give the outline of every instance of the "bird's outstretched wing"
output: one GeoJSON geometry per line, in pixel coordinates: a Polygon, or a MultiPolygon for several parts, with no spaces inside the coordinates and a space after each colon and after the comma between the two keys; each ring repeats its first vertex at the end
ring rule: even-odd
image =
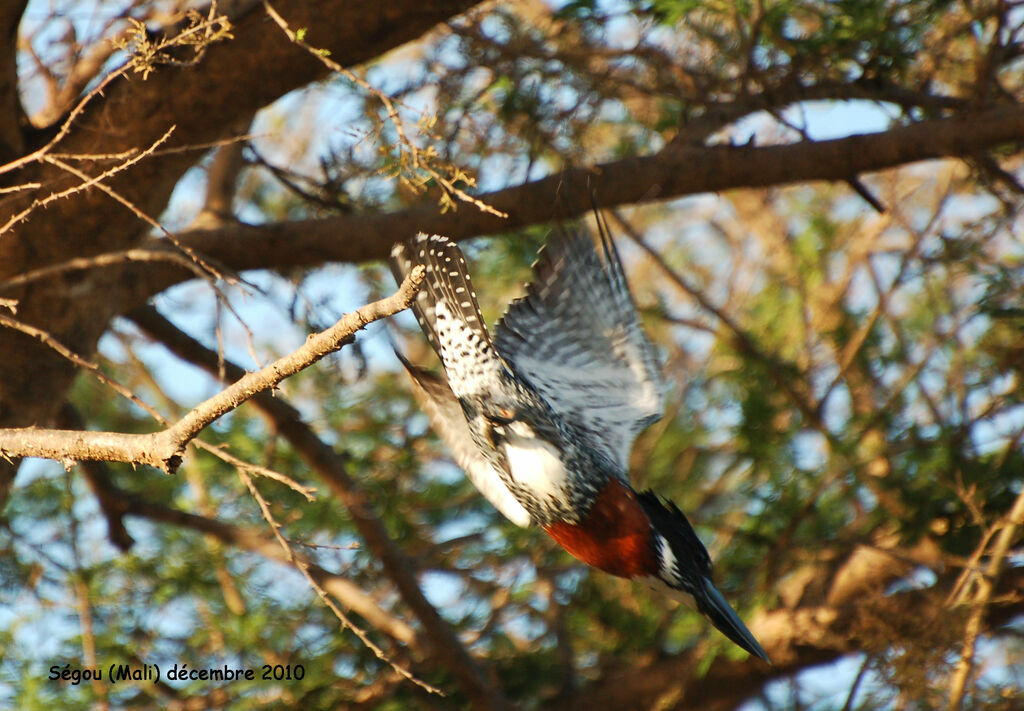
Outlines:
{"type": "Polygon", "coordinates": [[[534,267],[535,279],[527,288],[527,295],[513,302],[495,330],[495,347],[502,358],[546,400],[551,409],[576,426],[594,448],[601,450],[625,472],[634,440],[637,434],[663,413],[663,389],[653,348],[642,329],[618,254],[605,226],[598,215],[601,255],[588,234],[563,232],[543,248],[534,267]]]}

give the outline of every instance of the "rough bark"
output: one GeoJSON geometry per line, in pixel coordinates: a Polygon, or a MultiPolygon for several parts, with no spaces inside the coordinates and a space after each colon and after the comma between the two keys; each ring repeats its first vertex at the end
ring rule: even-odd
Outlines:
{"type": "MultiPolygon", "coordinates": [[[[591,210],[590,191],[593,187],[600,205],[607,208],[712,191],[813,181],[842,181],[861,174],[924,160],[972,155],[982,148],[1024,141],[1024,107],[1004,107],[974,114],[937,119],[894,130],[825,141],[778,146],[673,147],[653,156],[632,157],[586,169],[571,169],[545,178],[480,196],[482,200],[509,215],[504,219],[465,204],[456,211],[442,212],[433,202],[392,213],[357,214],[256,226],[237,223],[195,229],[178,235],[181,242],[214,262],[238,270],[311,266],[333,261],[360,262],[385,258],[394,242],[420,232],[443,234],[458,240],[584,214],[591,210]]],[[[119,275],[111,287],[124,312],[166,288],[194,276],[193,272],[168,260],[157,262],[136,260],[119,264],[108,270],[119,275]]],[[[150,239],[144,247],[155,255],[169,253],[165,243],[150,239]]]]}
{"type": "Polygon", "coordinates": [[[17,32],[21,16],[28,0],[3,0],[0,4],[0,69],[0,164],[5,163],[21,154],[24,147],[23,131],[26,124],[25,117],[18,94],[18,86],[16,70],[17,32]]]}
{"type": "MultiPolygon", "coordinates": [[[[234,23],[232,40],[211,45],[197,66],[162,66],[145,81],[137,74],[117,79],[83,112],[58,148],[62,153],[107,153],[146,148],[174,126],[168,147],[204,144],[243,132],[254,112],[292,90],[325,76],[325,66],[291,43],[258,6],[234,23]]],[[[88,190],[39,211],[0,237],[0,279],[73,258],[130,248],[142,240],[149,227],[100,190],[88,190]]],[[[311,2],[281,0],[274,5],[293,27],[307,28],[307,41],[330,51],[333,59],[346,66],[368,61],[414,38],[473,4],[470,0],[402,0],[387,3],[311,2]]],[[[45,329],[77,353],[91,354],[113,315],[120,311],[117,282],[125,276],[117,270],[66,273],[35,282],[3,294],[19,301],[18,319],[45,329]]],[[[0,329],[0,426],[49,425],[58,410],[75,371],[68,363],[18,332],[0,329]]],[[[108,184],[149,215],[157,215],[166,204],[174,185],[201,154],[198,150],[162,154],[143,161],[111,179],[108,184]]],[[[0,198],[0,218],[4,221],[34,200],[79,180],[52,166],[35,165],[5,176],[8,183],[39,182],[41,188],[0,198]]],[[[75,162],[77,168],[94,175],[109,164],[75,162]]]]}

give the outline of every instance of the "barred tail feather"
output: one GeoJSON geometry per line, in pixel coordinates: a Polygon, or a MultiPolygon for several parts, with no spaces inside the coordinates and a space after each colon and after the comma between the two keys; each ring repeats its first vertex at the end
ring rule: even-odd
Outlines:
{"type": "Polygon", "coordinates": [[[490,338],[481,316],[464,257],[457,245],[446,237],[419,233],[416,237],[404,243],[396,244],[391,253],[391,268],[396,280],[400,281],[418,264],[426,267],[425,279],[417,298],[412,307],[415,315],[436,351],[439,347],[436,325],[435,305],[443,301],[449,313],[477,333],[483,343],[490,345],[490,338]]]}
{"type": "Polygon", "coordinates": [[[412,308],[421,327],[445,368],[453,392],[460,398],[478,391],[488,377],[494,377],[504,370],[504,364],[497,355],[479,309],[464,257],[457,245],[446,237],[421,233],[404,244],[397,244],[392,251],[391,266],[396,279],[401,279],[415,266],[421,264],[426,268],[425,278],[412,308]]]}

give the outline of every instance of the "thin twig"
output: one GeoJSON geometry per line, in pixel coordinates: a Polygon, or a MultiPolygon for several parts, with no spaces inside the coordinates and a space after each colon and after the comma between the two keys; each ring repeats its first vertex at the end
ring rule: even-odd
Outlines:
{"type": "Polygon", "coordinates": [[[230,284],[237,283],[234,278],[221,272],[213,267],[189,246],[179,241],[175,235],[168,230],[158,221],[147,214],[126,197],[103,183],[102,179],[125,168],[132,163],[150,154],[153,149],[168,138],[175,128],[173,125],[159,140],[134,159],[117,166],[94,178],[89,176],[71,165],[52,156],[46,156],[44,160],[86,181],[76,188],[96,187],[127,208],[140,219],[159,231],[180,250],[187,255],[200,267],[215,279],[222,279],[230,284]]]}
{"type": "Polygon", "coordinates": [[[223,448],[196,438],[193,442],[195,446],[209,453],[242,472],[280,482],[300,494],[309,502],[315,501],[316,488],[300,484],[290,477],[274,470],[247,462],[226,452],[223,448]]]}
{"type": "MultiPolygon", "coordinates": [[[[71,110],[56,133],[46,144],[26,155],[0,166],[0,174],[4,174],[41,160],[46,156],[53,154],[53,148],[67,136],[76,120],[96,97],[102,94],[110,84],[130,71],[137,69],[138,64],[133,58],[111,72],[83,96],[71,110]]],[[[212,14],[216,3],[211,8],[211,14],[205,22],[200,22],[171,38],[163,40],[152,47],[156,53],[171,47],[187,43],[195,47],[194,35],[205,31],[207,42],[221,38],[209,31],[216,27],[224,31],[223,37],[230,26],[225,17],[216,17],[212,14]]],[[[0,234],[6,231],[6,227],[0,230],[0,234]]]]}
{"type": "Polygon", "coordinates": [[[57,145],[69,132],[73,123],[91,101],[105,90],[110,83],[127,72],[131,65],[126,63],[108,75],[82,98],[70,112],[55,135],[42,147],[26,155],[0,166],[0,174],[10,172],[42,159],[46,155],[52,152],[53,147],[57,145]]]}
{"type": "Polygon", "coordinates": [[[207,276],[196,263],[175,249],[160,244],[152,247],[136,248],[101,254],[90,257],[78,257],[63,262],[42,267],[20,274],[0,283],[0,290],[10,289],[63,273],[92,269],[133,262],[168,262],[176,264],[192,272],[196,277],[204,280],[207,276]]]}
{"type": "Polygon", "coordinates": [[[397,673],[431,693],[446,696],[441,690],[421,680],[391,660],[369,637],[366,632],[351,621],[330,597],[324,589],[310,572],[305,561],[297,557],[280,531],[280,526],[274,518],[266,501],[259,492],[251,478],[244,470],[238,469],[238,475],[258,504],[264,518],[270,526],[275,537],[285,553],[288,560],[304,577],[320,598],[346,629],[354,633],[367,648],[371,650],[378,659],[387,664],[397,673]]]}
{"type": "Polygon", "coordinates": [[[38,340],[78,367],[87,371],[100,382],[143,410],[160,423],[168,426],[170,422],[161,413],[140,398],[130,389],[109,377],[100,369],[98,365],[84,358],[68,348],[46,331],[34,326],[0,314],[0,325],[18,331],[38,340]]]}
{"type": "Polygon", "coordinates": [[[41,160],[55,165],[80,178],[83,182],[61,191],[51,193],[43,198],[34,200],[30,205],[12,216],[0,229],[0,234],[5,233],[15,225],[27,218],[31,213],[38,209],[46,206],[50,203],[64,198],[93,186],[100,186],[102,180],[114,174],[122,171],[146,157],[159,145],[168,139],[176,126],[172,126],[146,150],[136,153],[132,157],[94,177],[89,176],[76,169],[72,169],[59,159],[48,155],[41,156],[41,160]]]}
{"type": "MultiPolygon", "coordinates": [[[[408,137],[403,127],[401,117],[392,99],[361,77],[330,59],[325,50],[314,47],[303,40],[274,8],[268,0],[264,0],[264,7],[267,13],[293,43],[307,51],[331,70],[339,74],[376,97],[382,104],[397,134],[399,147],[410,157],[412,171],[423,171],[436,181],[444,190],[446,194],[454,195],[460,200],[473,205],[481,211],[505,219],[508,215],[464,191],[456,185],[454,181],[472,182],[473,178],[459,169],[453,168],[455,174],[453,178],[445,177],[433,166],[432,155],[424,156],[421,150],[408,137]]],[[[455,201],[442,202],[442,208],[454,207],[455,201]]]]}
{"type": "Polygon", "coordinates": [[[971,604],[973,608],[965,626],[963,644],[960,658],[950,680],[950,695],[947,707],[948,711],[961,711],[968,681],[972,672],[977,641],[982,629],[982,623],[987,606],[991,599],[1006,556],[1019,528],[1024,525],[1024,490],[1016,498],[1012,508],[1000,523],[1000,531],[990,549],[989,560],[983,574],[974,573],[976,584],[976,591],[971,604]]]}

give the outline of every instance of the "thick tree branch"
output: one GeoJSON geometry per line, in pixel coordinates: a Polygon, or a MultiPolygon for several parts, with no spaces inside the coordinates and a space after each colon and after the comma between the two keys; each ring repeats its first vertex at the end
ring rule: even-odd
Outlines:
{"type": "MultiPolygon", "coordinates": [[[[433,203],[387,214],[356,214],[259,226],[232,224],[213,230],[195,230],[178,235],[185,245],[236,270],[318,265],[330,261],[360,262],[385,258],[393,242],[421,231],[462,239],[588,213],[591,205],[588,185],[594,188],[599,204],[608,208],[707,192],[815,181],[844,181],[861,173],[888,169],[918,161],[973,155],[982,148],[1024,141],[1024,106],[1013,106],[921,122],[892,130],[825,141],[761,147],[749,146],[673,147],[652,156],[627,158],[590,168],[571,169],[546,178],[479,196],[483,201],[510,215],[504,220],[468,207],[444,213],[433,203]]],[[[139,290],[123,296],[122,303],[136,304],[180,280],[192,277],[169,265],[128,265],[119,268],[124,283],[139,290]]]]}
{"type": "MultiPolygon", "coordinates": [[[[593,708],[648,709],[656,705],[668,689],[677,690],[679,702],[671,707],[679,710],[728,711],[753,696],[768,681],[787,677],[808,668],[833,661],[844,655],[863,651],[877,642],[882,619],[889,625],[898,625],[907,620],[943,626],[950,615],[944,601],[946,585],[953,576],[947,576],[938,586],[887,596],[877,579],[863,595],[838,605],[807,605],[792,609],[778,609],[766,613],[752,623],[751,629],[770,653],[775,664],[770,667],[754,659],[738,661],[717,658],[704,676],[692,672],[701,662],[701,649],[645,663],[622,663],[603,672],[598,682],[582,690],[568,703],[559,703],[556,708],[568,711],[588,711],[593,708]]],[[[989,607],[984,620],[984,629],[992,633],[1009,620],[1024,613],[1024,569],[1014,567],[1000,578],[999,601],[989,607]]]]}
{"type": "Polygon", "coordinates": [[[0,166],[21,154],[24,149],[24,130],[27,126],[27,120],[20,100],[16,58],[18,46],[17,35],[19,24],[28,0],[0,0],[0,61],[0,166]]]}
{"type": "MultiPolygon", "coordinates": [[[[601,205],[609,208],[706,192],[814,181],[847,181],[851,175],[892,168],[916,161],[971,156],[981,149],[1024,140],[1024,107],[1014,106],[922,122],[892,130],[825,141],[761,147],[749,146],[671,147],[656,155],[623,159],[588,169],[572,169],[532,182],[482,195],[480,199],[509,214],[508,220],[472,209],[442,212],[433,203],[384,214],[354,214],[265,225],[231,223],[179,233],[179,241],[203,255],[236,270],[320,265],[326,262],[361,262],[385,258],[393,242],[421,231],[445,235],[456,240],[500,232],[588,213],[591,204],[588,186],[592,186],[601,205]]],[[[119,302],[132,307],[175,283],[194,277],[194,273],[174,264],[154,265],[151,261],[170,260],[163,240],[154,240],[134,251],[135,257],[127,260],[122,252],[110,253],[109,258],[73,260],[38,271],[39,276],[106,265],[119,276],[119,302]]],[[[0,291],[25,281],[25,277],[16,277],[9,282],[0,281],[0,291]]]]}
{"type": "MultiPolygon", "coordinates": [[[[67,462],[81,460],[98,460],[145,464],[173,473],[179,465],[186,445],[206,426],[262,391],[271,389],[284,380],[352,341],[355,333],[369,323],[405,309],[415,294],[423,277],[423,269],[409,274],[396,293],[344,316],[333,326],[309,337],[303,346],[257,371],[245,375],[221,392],[201,403],[173,425],[159,432],[144,435],[106,432],[28,428],[0,429],[0,458],[38,457],[67,462]]],[[[5,325],[6,317],[0,317],[0,325],[5,325]]]]}

